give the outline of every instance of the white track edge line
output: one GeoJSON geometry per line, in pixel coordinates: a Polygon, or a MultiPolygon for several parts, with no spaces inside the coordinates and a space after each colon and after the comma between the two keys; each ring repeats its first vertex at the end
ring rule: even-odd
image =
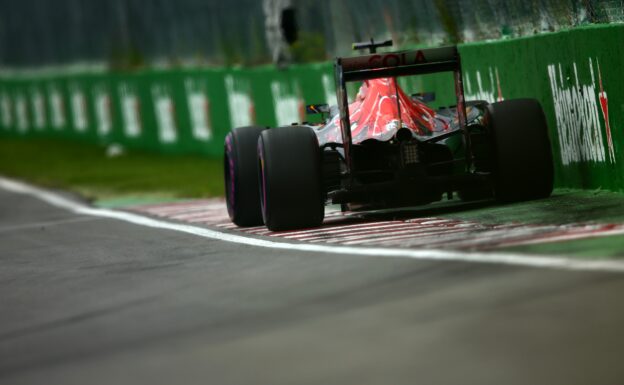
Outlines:
{"type": "Polygon", "coordinates": [[[380,257],[408,258],[421,260],[448,261],[501,264],[530,267],[572,270],[619,272],[624,272],[624,261],[610,260],[580,260],[563,257],[539,255],[504,253],[469,252],[433,249],[408,249],[373,247],[358,247],[296,243],[290,243],[253,238],[190,225],[168,222],[132,213],[100,208],[95,208],[82,203],[76,202],[49,191],[44,190],[24,183],[0,177],[0,188],[11,192],[29,195],[52,205],[75,213],[119,220],[148,227],[171,230],[222,241],[252,246],[286,250],[380,257]]]}

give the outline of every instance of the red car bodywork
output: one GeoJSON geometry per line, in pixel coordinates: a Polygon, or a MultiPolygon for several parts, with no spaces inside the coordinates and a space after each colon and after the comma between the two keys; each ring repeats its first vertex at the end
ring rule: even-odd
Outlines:
{"type": "MultiPolygon", "coordinates": [[[[353,102],[349,104],[349,112],[353,144],[358,144],[369,139],[374,139],[380,141],[387,141],[394,137],[401,127],[411,130],[415,137],[427,138],[453,130],[460,129],[454,109],[450,109],[444,113],[434,110],[421,101],[408,96],[397,83],[396,78],[381,78],[367,80],[363,82],[353,102]]],[[[341,143],[340,117],[337,113],[321,128],[317,132],[320,146],[326,143],[341,143]]],[[[469,121],[472,116],[472,109],[468,108],[469,121]]]]}

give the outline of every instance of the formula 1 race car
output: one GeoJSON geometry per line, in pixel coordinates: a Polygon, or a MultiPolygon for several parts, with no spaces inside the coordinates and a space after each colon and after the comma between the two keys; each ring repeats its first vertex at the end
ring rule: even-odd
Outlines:
{"type": "Polygon", "coordinates": [[[455,192],[463,200],[495,199],[504,203],[548,197],[553,190],[553,162],[545,115],[538,101],[531,99],[516,99],[493,103],[482,101],[465,102],[459,53],[456,46],[377,54],[377,47],[391,45],[390,41],[379,43],[372,41],[353,45],[358,49],[369,48],[370,55],[335,59],[337,108],[320,105],[307,106],[309,111],[325,113],[328,117],[319,125],[294,125],[268,129],[264,127],[241,127],[233,129],[226,137],[224,166],[227,206],[230,218],[237,226],[256,226],[264,224],[272,231],[314,227],[323,224],[325,204],[340,204],[344,210],[350,207],[395,207],[419,205],[441,200],[446,193],[451,198],[455,192]],[[453,71],[457,105],[435,110],[428,106],[423,95],[409,96],[398,86],[397,77],[443,72],[453,71]],[[346,82],[363,81],[354,101],[348,104],[346,82]]]}

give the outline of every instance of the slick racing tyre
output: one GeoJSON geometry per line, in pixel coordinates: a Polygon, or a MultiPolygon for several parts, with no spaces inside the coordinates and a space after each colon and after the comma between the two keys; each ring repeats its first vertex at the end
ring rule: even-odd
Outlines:
{"type": "Polygon", "coordinates": [[[494,189],[496,200],[510,202],[550,197],[553,187],[554,176],[552,154],[545,116],[541,106],[537,100],[531,99],[516,99],[490,104],[487,108],[487,118],[494,145],[494,189]]]}
{"type": "Polygon", "coordinates": [[[462,189],[458,191],[458,196],[462,201],[466,202],[479,201],[479,200],[492,199],[493,194],[491,188],[488,186],[480,186],[478,187],[474,187],[462,189]]]}
{"type": "Polygon", "coordinates": [[[257,145],[260,134],[266,128],[262,127],[251,126],[249,127],[239,127],[234,129],[226,136],[224,156],[224,173],[226,197],[226,202],[229,216],[233,223],[239,226],[258,226],[263,224],[261,211],[257,165],[257,145]]]}
{"type": "Polygon", "coordinates": [[[321,225],[324,217],[324,194],[321,179],[321,167],[320,150],[316,135],[310,127],[300,126],[288,126],[262,131],[258,143],[258,150],[262,214],[265,223],[268,229],[274,231],[316,227],[321,225]]]}

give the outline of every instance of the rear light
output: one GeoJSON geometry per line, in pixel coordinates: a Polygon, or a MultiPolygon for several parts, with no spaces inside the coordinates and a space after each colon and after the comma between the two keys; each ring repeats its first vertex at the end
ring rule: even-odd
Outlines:
{"type": "Polygon", "coordinates": [[[404,167],[414,165],[419,163],[419,157],[418,146],[417,142],[403,142],[401,146],[401,151],[402,163],[404,167]]]}

